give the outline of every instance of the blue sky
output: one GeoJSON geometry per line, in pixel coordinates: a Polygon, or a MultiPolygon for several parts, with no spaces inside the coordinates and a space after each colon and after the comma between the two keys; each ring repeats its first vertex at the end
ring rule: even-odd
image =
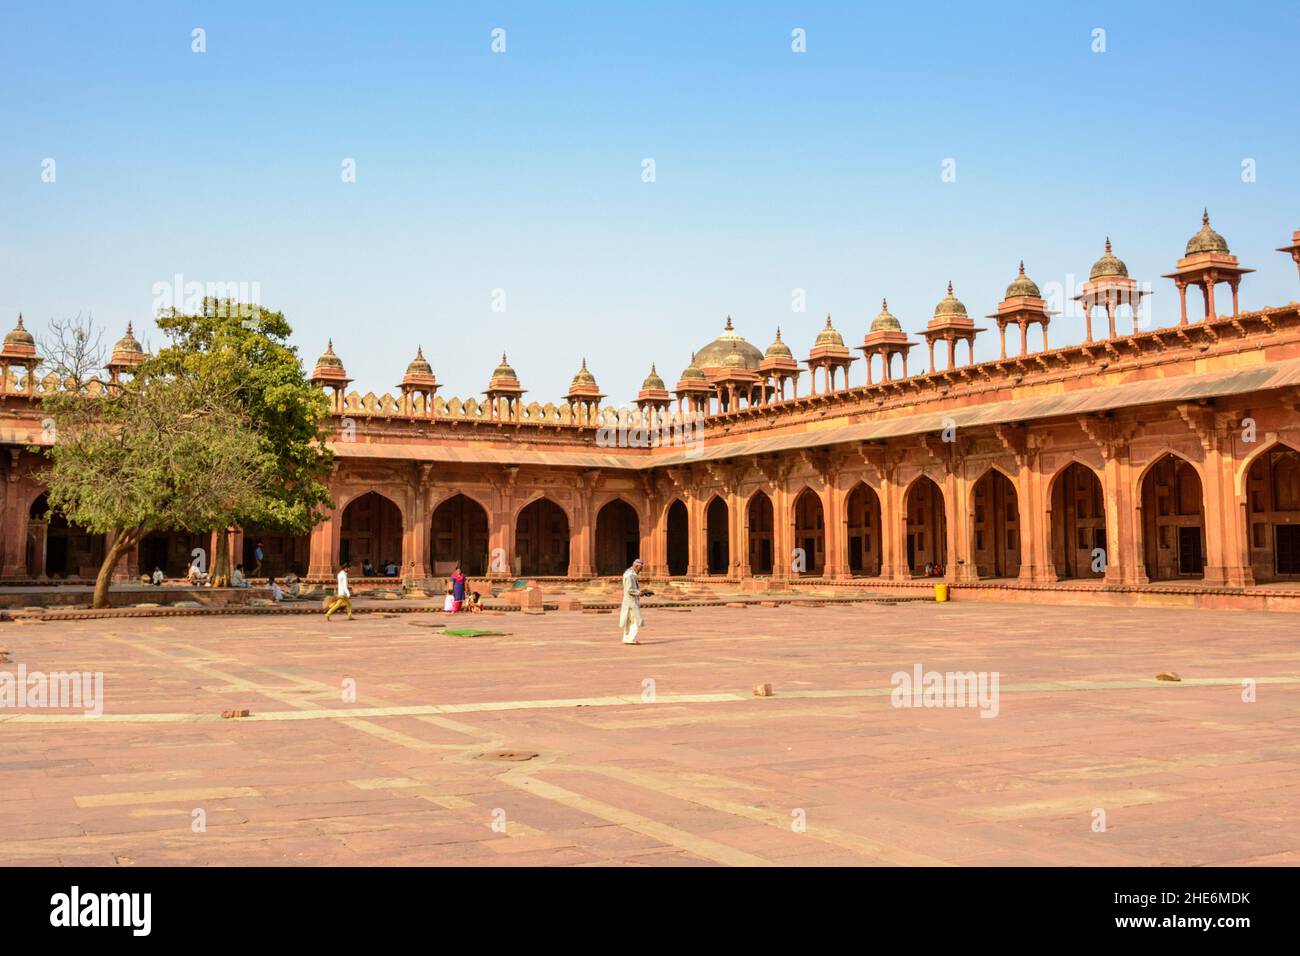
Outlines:
{"type": "MultiPolygon", "coordinates": [[[[1170,271],[1205,207],[1244,265],[1259,269],[1242,286],[1245,308],[1298,299],[1296,267],[1276,251],[1300,225],[1300,124],[1293,83],[1300,3],[1180,4],[1175,15],[1159,4],[521,3],[516,4],[136,3],[0,5],[0,324],[92,312],[114,341],[128,320],[149,335],[155,282],[256,282],[263,304],[286,312],[309,367],[330,337],[361,391],[392,389],[420,344],[449,396],[480,393],[504,348],[533,400],[558,400],[583,356],[613,402],[630,400],[653,360],[671,387],[694,349],[713,339],[730,313],[741,333],[764,349],[778,326],[801,357],[829,313],[850,345],[860,342],[884,295],[908,332],[921,330],[951,279],[973,316],[992,312],[1022,257],[1039,285],[1084,279],[1108,234],[1135,278],[1152,282],[1155,323],[1177,319],[1170,271]],[[207,53],[191,52],[193,28],[206,30],[207,53]],[[791,52],[793,29],[806,30],[807,53],[791,52]],[[492,29],[505,29],[506,53],[491,52],[492,29]],[[791,311],[793,289],[806,289],[807,312],[791,311]],[[943,160],[956,160],[956,182],[941,181],[943,160]],[[342,182],[342,162],[356,160],[356,183],[342,182]],[[1256,182],[1242,182],[1242,160],[1255,160],[1256,182]],[[56,160],[56,182],[41,182],[45,159],[56,160]],[[641,181],[644,158],[654,159],[656,182],[641,181]],[[1106,52],[1093,52],[1095,28],[1105,29],[1106,52]],[[492,311],[495,289],[504,290],[505,312],[492,311]]],[[[1059,318],[1051,329],[1053,345],[1082,340],[1082,319],[1059,318]]],[[[996,356],[996,335],[982,335],[976,358],[996,356]]]]}

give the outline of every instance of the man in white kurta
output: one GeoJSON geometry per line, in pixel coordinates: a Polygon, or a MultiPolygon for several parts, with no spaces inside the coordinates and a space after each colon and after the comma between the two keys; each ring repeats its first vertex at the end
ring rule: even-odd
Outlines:
{"type": "Polygon", "coordinates": [[[639,604],[642,592],[640,588],[638,574],[644,563],[638,557],[624,574],[622,578],[623,595],[619,622],[623,632],[623,644],[638,644],[637,637],[638,630],[644,623],[639,604]]]}

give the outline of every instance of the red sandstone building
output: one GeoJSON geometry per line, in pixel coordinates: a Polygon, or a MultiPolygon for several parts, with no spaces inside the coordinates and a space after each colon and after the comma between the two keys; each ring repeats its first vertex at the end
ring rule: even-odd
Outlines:
{"type": "MultiPolygon", "coordinates": [[[[312,374],[333,399],[334,507],[309,536],[289,537],[267,528],[233,532],[234,554],[250,564],[254,542],[266,544],[265,573],[329,577],[341,561],[397,562],[406,581],[442,576],[459,559],[472,575],[587,577],[618,574],[639,554],[654,576],[809,579],[894,588],[936,563],[953,583],[987,581],[1009,593],[1061,594],[1057,582],[1078,581],[1071,590],[1134,595],[1171,593],[1171,582],[1248,606],[1270,606],[1300,573],[1300,304],[1238,312],[1242,268],[1206,218],[1171,275],[1181,298],[1177,325],[1139,330],[1140,290],[1108,243],[1078,298],[1089,320],[1086,343],[1047,348],[1048,306],[1022,266],[995,312],[1003,357],[978,364],[958,361],[980,332],[950,287],[922,334],[931,359],[927,373],[906,367],[912,342],[886,304],[856,347],[867,361],[851,384],[856,359],[829,318],[802,364],[780,336],[763,352],[738,335],[729,318],[722,334],[697,352],[671,394],[652,367],[632,415],[599,408],[602,393],[584,360],[562,404],[525,403],[525,391],[504,354],[481,400],[442,399],[430,362],[417,353],[394,395],[357,394],[331,342],[312,374]],[[1219,314],[1213,290],[1230,286],[1232,314],[1219,314]],[[1202,291],[1204,316],[1189,315],[1187,288],[1202,291]],[[1007,356],[1007,325],[1019,331],[1007,356]]],[[[47,514],[34,446],[45,444],[39,398],[57,383],[39,377],[35,342],[20,320],[0,349],[0,580],[9,583],[94,576],[106,542],[47,514]]],[[[193,548],[212,544],[197,535],[157,534],[146,540],[121,573],[161,566],[171,575],[183,574],[193,548]]],[[[130,372],[143,353],[128,329],[108,366],[111,381],[130,372]]],[[[1284,248],[1300,267],[1300,230],[1284,248]]]]}

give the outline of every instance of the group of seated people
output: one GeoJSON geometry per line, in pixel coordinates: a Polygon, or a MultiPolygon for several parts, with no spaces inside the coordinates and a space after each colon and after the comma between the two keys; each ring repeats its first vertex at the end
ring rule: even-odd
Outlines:
{"type": "Polygon", "coordinates": [[[397,577],[399,572],[397,563],[391,560],[383,562],[381,566],[377,568],[368,557],[362,561],[362,577],[369,577],[381,576],[392,577],[397,577]]]}
{"type": "Polygon", "coordinates": [[[935,563],[927,562],[924,571],[924,577],[943,577],[945,572],[944,566],[939,563],[935,563]]]}

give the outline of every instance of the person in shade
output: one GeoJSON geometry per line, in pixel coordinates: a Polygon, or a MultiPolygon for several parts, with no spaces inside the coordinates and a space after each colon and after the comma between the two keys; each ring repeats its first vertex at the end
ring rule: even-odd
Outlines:
{"type": "Polygon", "coordinates": [[[638,644],[637,635],[644,622],[639,603],[640,597],[653,595],[652,591],[640,587],[639,574],[643,566],[642,560],[638,557],[625,572],[622,578],[623,594],[619,623],[622,630],[624,644],[638,644]]]}
{"type": "Polygon", "coordinates": [[[151,580],[154,586],[158,586],[162,585],[165,578],[164,574],[160,567],[156,566],[153,572],[151,580]]]}
{"type": "Polygon", "coordinates": [[[244,573],[243,564],[238,564],[231,576],[231,585],[236,588],[247,588],[250,586],[244,573]]]}
{"type": "Polygon", "coordinates": [[[450,577],[453,589],[453,612],[457,613],[461,611],[464,604],[466,593],[466,578],[458,561],[450,577]]]}
{"type": "Polygon", "coordinates": [[[333,613],[341,608],[346,608],[348,620],[352,620],[353,612],[348,574],[349,564],[343,564],[338,574],[336,594],[325,615],[327,623],[333,613]]]}

